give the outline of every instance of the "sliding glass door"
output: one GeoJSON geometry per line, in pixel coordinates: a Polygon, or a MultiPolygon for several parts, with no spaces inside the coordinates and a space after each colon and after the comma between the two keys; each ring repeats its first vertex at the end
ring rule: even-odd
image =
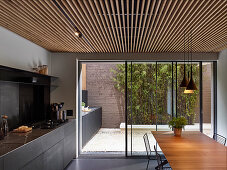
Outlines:
{"type": "MultiPolygon", "coordinates": [[[[173,71],[173,64],[170,62],[157,62],[156,65],[156,92],[156,100],[155,104],[156,110],[156,131],[171,131],[171,130],[168,125],[168,123],[172,118],[174,116],[175,110],[175,101],[173,97],[172,99],[172,94],[176,94],[174,92],[174,81],[173,83],[172,78],[174,75],[172,71],[173,71]]],[[[161,150],[157,143],[157,150],[161,152],[161,150]]],[[[156,144],[156,142],[153,138],[153,144],[151,147],[156,144]]],[[[153,136],[152,133],[151,136],[153,136]]]]}
{"type": "Polygon", "coordinates": [[[108,155],[112,154],[117,155],[124,155],[125,151],[125,128],[124,124],[125,120],[125,99],[124,101],[125,93],[125,62],[80,62],[81,71],[80,98],[80,115],[78,116],[80,119],[80,131],[79,135],[81,140],[79,141],[80,147],[80,154],[87,155],[108,155]]]}
{"type": "Polygon", "coordinates": [[[173,84],[172,80],[173,74],[173,66],[172,62],[128,62],[127,85],[127,91],[128,107],[127,114],[128,112],[127,121],[127,133],[128,155],[145,155],[146,153],[144,145],[143,135],[147,132],[151,146],[151,150],[153,150],[153,145],[156,145],[156,142],[151,132],[152,131],[167,131],[171,130],[168,125],[168,121],[171,119],[174,114],[174,110],[175,106],[173,98],[173,84]]]}
{"type": "Polygon", "coordinates": [[[201,131],[211,138],[213,133],[215,118],[214,96],[213,91],[215,83],[215,79],[213,78],[214,66],[212,62],[198,62],[186,63],[186,75],[190,80],[191,70],[191,65],[193,78],[197,88],[192,94],[184,94],[185,88],[179,87],[184,75],[184,62],[147,62],[128,61],[124,62],[80,62],[81,69],[80,90],[81,96],[79,102],[80,108],[80,128],[78,128],[80,137],[80,153],[87,154],[116,154],[123,155],[125,151],[127,156],[131,156],[146,155],[145,145],[144,144],[143,135],[147,132],[149,139],[152,152],[155,144],[159,152],[161,150],[157,144],[155,139],[150,131],[171,131],[167,123],[174,117],[184,116],[188,122],[185,128],[186,131],[201,131]],[[94,128],[95,122],[98,122],[97,130],[94,128]],[[93,114],[96,110],[98,115],[93,114]],[[98,108],[101,114],[98,114],[98,108]]]}
{"type": "Polygon", "coordinates": [[[190,80],[191,72],[191,65],[192,67],[193,79],[197,88],[192,94],[184,94],[185,88],[180,88],[180,84],[183,79],[184,71],[184,63],[182,62],[177,62],[177,79],[176,90],[177,91],[176,98],[177,98],[176,105],[177,106],[176,113],[177,116],[183,116],[187,119],[188,123],[189,124],[185,126],[185,130],[188,131],[200,131],[200,80],[201,82],[200,75],[200,67],[199,62],[193,62],[192,65],[187,63],[186,66],[186,75],[188,78],[188,80],[190,80]]]}
{"type": "MultiPolygon", "coordinates": [[[[184,62],[127,62],[127,67],[126,71],[127,77],[127,116],[126,123],[127,127],[126,129],[127,141],[126,139],[127,147],[127,155],[129,156],[146,155],[146,152],[143,139],[143,135],[147,133],[149,137],[151,148],[153,151],[153,145],[157,145],[151,131],[171,131],[167,123],[174,117],[184,116],[187,119],[188,123],[185,128],[186,131],[204,131],[209,136],[211,136],[212,110],[211,96],[210,94],[212,85],[206,84],[211,82],[212,77],[211,70],[211,63],[202,64],[202,62],[193,62],[186,65],[186,75],[190,77],[187,78],[190,79],[191,73],[191,66],[192,68],[192,73],[197,89],[193,94],[184,94],[185,88],[179,87],[184,75],[184,62]],[[207,113],[202,112],[204,107],[207,107],[203,110],[207,113]]],[[[158,146],[158,150],[161,151],[161,150],[158,146]]]]}
{"type": "MultiPolygon", "coordinates": [[[[128,141],[127,139],[128,149],[128,155],[142,155],[146,154],[144,148],[144,144],[143,135],[146,133],[150,134],[147,136],[151,137],[151,130],[156,130],[156,119],[157,121],[156,107],[156,62],[128,62],[127,67],[128,67],[127,82],[128,80],[127,87],[127,100],[128,98],[127,106],[128,104],[127,111],[128,114],[127,119],[127,133],[128,141]]],[[[154,141],[154,139],[150,139],[150,141],[154,141]]]]}

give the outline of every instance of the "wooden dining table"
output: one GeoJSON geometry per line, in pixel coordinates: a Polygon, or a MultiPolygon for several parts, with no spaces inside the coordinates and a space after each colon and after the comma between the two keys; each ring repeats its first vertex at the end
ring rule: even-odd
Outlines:
{"type": "Polygon", "coordinates": [[[172,131],[152,131],[152,133],[162,151],[170,165],[173,170],[227,170],[227,147],[217,142],[211,138],[200,132],[190,131],[183,131],[181,137],[176,137],[172,131]]]}

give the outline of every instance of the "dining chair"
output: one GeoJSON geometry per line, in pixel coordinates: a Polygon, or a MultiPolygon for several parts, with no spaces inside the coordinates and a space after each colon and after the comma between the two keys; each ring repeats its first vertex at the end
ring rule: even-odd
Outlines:
{"type": "Polygon", "coordinates": [[[151,150],[148,137],[147,133],[145,133],[143,137],[145,145],[147,156],[148,159],[151,160],[151,150]]]}
{"type": "Polygon", "coordinates": [[[166,164],[167,166],[168,162],[167,160],[163,160],[160,154],[158,153],[156,148],[154,144],[154,148],[155,152],[158,165],[158,166],[155,167],[155,169],[160,170],[169,169],[173,169],[170,167],[165,166],[166,164]]]}
{"type": "MultiPolygon", "coordinates": [[[[154,160],[153,159],[151,152],[152,153],[150,146],[150,145],[147,133],[145,133],[143,137],[145,145],[147,155],[148,161],[146,170],[147,168],[148,170],[149,162],[150,160],[154,160]]],[[[158,160],[158,166],[154,169],[159,169],[161,170],[161,168],[164,169],[170,168],[168,167],[164,167],[162,166],[168,163],[168,161],[164,159],[162,159],[161,155],[160,155],[158,153],[155,148],[156,153],[157,154],[159,155],[159,156],[158,159],[156,154],[157,162],[158,160]],[[159,167],[160,165],[160,169],[159,167]]]]}
{"type": "Polygon", "coordinates": [[[149,161],[152,160],[151,154],[151,150],[148,137],[147,133],[145,133],[143,137],[145,145],[147,156],[148,160],[146,170],[148,170],[149,165],[149,161]]]}
{"type": "Polygon", "coordinates": [[[216,133],[214,133],[213,138],[215,140],[219,143],[224,145],[225,147],[226,142],[226,138],[223,136],[216,133]]]}

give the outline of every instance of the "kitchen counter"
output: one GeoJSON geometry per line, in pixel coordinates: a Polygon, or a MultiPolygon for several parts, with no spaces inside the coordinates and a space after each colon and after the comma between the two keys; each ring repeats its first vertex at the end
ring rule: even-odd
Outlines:
{"type": "Polygon", "coordinates": [[[10,133],[5,139],[0,141],[0,150],[1,154],[0,159],[0,170],[46,170],[63,170],[76,155],[76,119],[70,119],[68,122],[60,124],[60,125],[52,129],[39,129],[41,128],[34,129],[30,132],[26,133],[10,133]]]}
{"type": "Polygon", "coordinates": [[[34,129],[30,132],[26,133],[16,133],[10,132],[8,136],[3,140],[0,141],[0,170],[31,170],[61,170],[65,168],[74,157],[75,159],[76,151],[76,119],[71,119],[65,123],[59,125],[52,129],[39,129],[41,128],[34,129]]]}
{"type": "Polygon", "coordinates": [[[61,124],[51,129],[42,129],[40,128],[32,129],[32,131],[25,133],[17,133],[9,132],[9,134],[2,140],[0,140],[0,156],[1,156],[9,152],[22,146],[23,145],[28,143],[50,132],[68,123],[69,121],[66,122],[61,124]]]}

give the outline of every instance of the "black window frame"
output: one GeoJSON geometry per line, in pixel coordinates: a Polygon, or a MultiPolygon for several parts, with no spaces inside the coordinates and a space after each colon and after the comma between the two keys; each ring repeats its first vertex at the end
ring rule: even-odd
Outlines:
{"type": "MultiPolygon", "coordinates": [[[[212,70],[213,86],[212,90],[213,94],[213,111],[213,115],[212,115],[214,119],[213,124],[213,133],[217,133],[217,61],[197,61],[193,60],[192,63],[199,63],[200,75],[200,88],[199,86],[200,91],[199,95],[200,101],[200,132],[203,132],[203,97],[202,90],[203,86],[202,81],[202,64],[203,62],[207,62],[212,63],[212,70]]],[[[165,61],[159,60],[161,61],[145,60],[117,60],[107,61],[109,60],[102,61],[79,60],[78,63],[78,69],[77,67],[78,75],[78,93],[80,91],[82,87],[80,86],[81,80],[80,76],[81,72],[81,64],[87,62],[91,63],[114,62],[120,62],[125,64],[125,72],[126,76],[125,77],[125,81],[128,81],[127,76],[127,72],[129,71],[127,67],[128,63],[139,62],[151,62],[156,63],[156,69],[157,67],[158,62],[160,62],[164,63],[165,62],[172,63],[172,95],[171,93],[172,101],[172,113],[173,115],[174,101],[173,89],[174,87],[174,73],[173,69],[174,63],[177,67],[177,63],[181,63],[184,61],[165,61]]],[[[129,122],[125,121],[125,157],[137,157],[141,155],[133,155],[132,152],[132,142],[131,145],[131,155],[128,154],[128,132],[127,134],[128,128],[128,123],[129,122]]],[[[127,107],[129,103],[128,102],[128,94],[127,90],[125,90],[125,120],[129,119],[128,118],[128,111],[127,107]]],[[[81,153],[81,141],[80,141],[82,137],[80,133],[80,129],[78,129],[78,137],[79,137],[77,146],[79,150],[79,157],[81,153]]],[[[80,119],[80,93],[79,93],[78,94],[78,112],[78,119],[80,119]]],[[[176,80],[176,89],[175,98],[177,95],[177,89],[179,88],[176,80]]],[[[125,89],[128,89],[127,88],[127,84],[129,83],[125,83],[125,89]]],[[[177,107],[177,97],[175,101],[176,105],[175,106],[177,107]]],[[[176,71],[176,79],[177,77],[177,69],[176,71]]],[[[176,117],[177,115],[177,108],[176,109],[176,117]]],[[[156,70],[156,77],[157,75],[157,68],[156,70]]],[[[157,129],[157,123],[156,125],[156,131],[157,129]]],[[[80,121],[79,123],[79,128],[80,126],[80,121]]],[[[131,73],[132,75],[132,71],[131,69],[131,73]]],[[[156,84],[157,86],[157,81],[156,84]]]]}

